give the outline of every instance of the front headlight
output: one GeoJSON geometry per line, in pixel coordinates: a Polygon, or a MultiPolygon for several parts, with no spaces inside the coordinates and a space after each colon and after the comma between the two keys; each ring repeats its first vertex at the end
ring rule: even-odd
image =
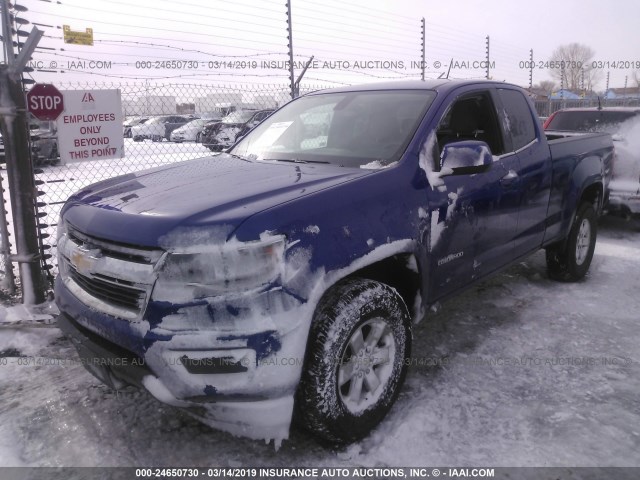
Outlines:
{"type": "Polygon", "coordinates": [[[257,288],[272,283],[283,273],[284,263],[285,239],[282,235],[251,242],[232,241],[196,252],[187,251],[183,252],[178,251],[169,253],[161,267],[154,297],[161,299],[179,294],[181,289],[188,288],[191,298],[198,298],[230,292],[239,292],[257,288]]]}

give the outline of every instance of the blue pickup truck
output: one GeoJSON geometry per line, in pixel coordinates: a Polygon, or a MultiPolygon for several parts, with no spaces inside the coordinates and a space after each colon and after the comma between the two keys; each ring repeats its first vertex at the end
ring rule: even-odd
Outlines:
{"type": "Polygon", "coordinates": [[[73,341],[87,369],[112,388],[134,385],[144,388],[161,401],[181,408],[217,429],[257,439],[286,440],[292,420],[330,442],[350,442],[363,437],[383,419],[397,397],[410,362],[412,323],[421,319],[430,305],[456,294],[484,277],[544,247],[550,276],[561,281],[580,281],[589,270],[614,147],[606,133],[546,139],[526,93],[514,85],[479,81],[414,81],[368,85],[316,92],[295,99],[269,117],[225,153],[98,182],[71,196],[61,212],[57,242],[59,269],[55,292],[61,314],[57,322],[73,341]]]}

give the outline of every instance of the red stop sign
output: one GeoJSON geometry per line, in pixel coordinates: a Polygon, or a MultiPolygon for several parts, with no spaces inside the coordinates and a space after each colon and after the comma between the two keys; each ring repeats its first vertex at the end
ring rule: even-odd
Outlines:
{"type": "Polygon", "coordinates": [[[27,95],[27,108],[35,117],[41,120],[55,120],[64,109],[63,97],[61,93],[55,86],[48,84],[35,84],[27,95]]]}

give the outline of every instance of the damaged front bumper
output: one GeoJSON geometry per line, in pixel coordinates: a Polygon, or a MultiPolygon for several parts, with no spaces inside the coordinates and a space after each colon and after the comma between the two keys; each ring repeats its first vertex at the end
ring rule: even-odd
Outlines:
{"type": "Polygon", "coordinates": [[[106,384],[117,389],[129,384],[144,388],[160,401],[183,408],[212,427],[249,438],[282,440],[287,438],[293,410],[294,395],[302,370],[308,323],[302,314],[301,302],[280,289],[263,292],[258,300],[240,296],[232,301],[225,299],[204,301],[186,305],[171,305],[165,302],[150,302],[141,321],[125,320],[91,308],[77,298],[62,280],[56,280],[56,298],[62,313],[58,321],[59,326],[72,340],[86,369],[106,384]],[[248,309],[247,302],[257,303],[261,308],[248,309]],[[270,313],[270,307],[280,312],[276,319],[270,313]],[[243,311],[252,312],[252,318],[243,318],[243,311]]]}

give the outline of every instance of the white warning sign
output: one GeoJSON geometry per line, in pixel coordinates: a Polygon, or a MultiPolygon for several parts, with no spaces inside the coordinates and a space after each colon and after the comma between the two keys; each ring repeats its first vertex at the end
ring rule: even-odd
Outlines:
{"type": "Polygon", "coordinates": [[[59,149],[61,163],[71,163],[92,160],[98,160],[118,158],[124,157],[124,146],[120,89],[111,90],[68,90],[62,91],[64,99],[64,110],[57,120],[59,149]]]}

